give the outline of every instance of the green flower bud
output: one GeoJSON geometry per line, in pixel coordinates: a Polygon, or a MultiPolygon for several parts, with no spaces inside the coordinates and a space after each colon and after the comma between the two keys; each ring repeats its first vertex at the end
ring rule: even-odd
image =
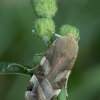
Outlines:
{"type": "Polygon", "coordinates": [[[38,17],[52,18],[55,14],[57,10],[56,0],[33,0],[33,5],[35,13],[38,17]]]}
{"type": "Polygon", "coordinates": [[[76,40],[79,38],[79,30],[76,28],[72,26],[68,25],[63,25],[60,29],[60,35],[65,36],[63,35],[69,34],[73,34],[75,36],[76,40]]]}
{"type": "Polygon", "coordinates": [[[51,31],[50,31],[51,29],[54,33],[55,31],[55,25],[52,19],[44,18],[39,18],[35,20],[34,25],[34,29],[33,33],[38,37],[42,39],[45,43],[48,43],[53,35],[51,31]]]}

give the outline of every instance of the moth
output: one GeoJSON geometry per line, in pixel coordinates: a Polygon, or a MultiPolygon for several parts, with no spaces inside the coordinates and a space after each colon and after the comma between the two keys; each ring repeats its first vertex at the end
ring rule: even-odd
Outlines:
{"type": "Polygon", "coordinates": [[[25,100],[55,100],[56,98],[59,94],[63,86],[67,84],[68,78],[70,74],[76,59],[78,52],[79,46],[78,48],[78,43],[75,38],[73,34],[67,34],[69,35],[59,37],[58,39],[54,41],[50,47],[44,55],[38,66],[27,87],[27,89],[25,93],[25,100]]]}

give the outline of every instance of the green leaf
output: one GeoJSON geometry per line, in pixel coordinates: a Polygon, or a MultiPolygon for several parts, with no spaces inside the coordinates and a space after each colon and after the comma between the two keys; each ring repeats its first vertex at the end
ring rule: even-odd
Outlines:
{"type": "Polygon", "coordinates": [[[15,63],[4,62],[0,62],[0,74],[20,74],[33,75],[33,74],[35,70],[36,69],[29,69],[26,67],[22,65],[15,63]]]}

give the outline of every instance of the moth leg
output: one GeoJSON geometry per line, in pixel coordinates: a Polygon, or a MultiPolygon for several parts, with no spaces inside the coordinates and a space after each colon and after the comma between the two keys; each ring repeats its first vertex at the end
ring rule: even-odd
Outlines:
{"type": "Polygon", "coordinates": [[[35,67],[38,66],[42,58],[45,54],[46,53],[39,53],[41,54],[37,54],[33,55],[33,61],[32,59],[33,67],[37,68],[35,67]]]}
{"type": "Polygon", "coordinates": [[[77,43],[80,39],[80,36],[77,40],[77,43]]]}
{"type": "Polygon", "coordinates": [[[58,34],[57,34],[51,30],[47,28],[47,30],[51,32],[53,35],[54,33],[54,36],[58,37],[58,38],[62,36],[58,34]]]}
{"type": "Polygon", "coordinates": [[[35,56],[44,56],[45,55],[45,51],[44,53],[35,54],[35,56]]]}
{"type": "Polygon", "coordinates": [[[65,87],[66,96],[68,97],[67,88],[67,79],[64,87],[65,87]]]}

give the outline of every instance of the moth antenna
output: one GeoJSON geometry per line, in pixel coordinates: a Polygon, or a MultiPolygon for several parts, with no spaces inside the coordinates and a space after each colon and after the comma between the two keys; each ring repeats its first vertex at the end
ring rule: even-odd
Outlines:
{"type": "Polygon", "coordinates": [[[61,37],[61,35],[57,34],[53,31],[48,28],[46,29],[49,31],[57,37],[61,37]]]}

